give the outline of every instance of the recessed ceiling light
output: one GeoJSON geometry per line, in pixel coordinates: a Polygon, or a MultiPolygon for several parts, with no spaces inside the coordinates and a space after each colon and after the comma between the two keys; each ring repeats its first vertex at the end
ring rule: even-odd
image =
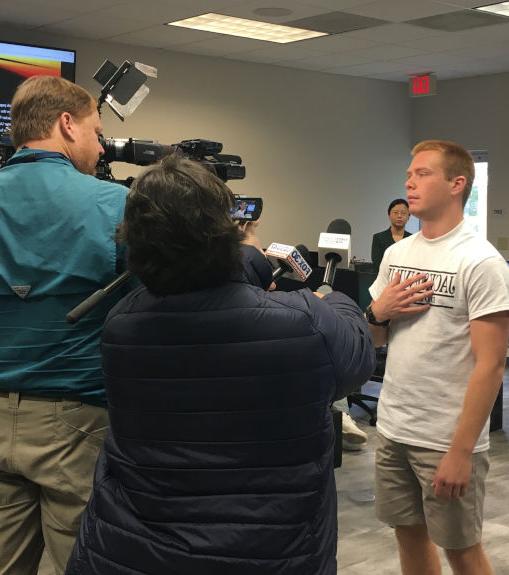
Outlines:
{"type": "Polygon", "coordinates": [[[286,26],[264,22],[239,18],[220,14],[208,13],[178,21],[166,23],[168,25],[201,30],[211,32],[255,39],[279,43],[288,43],[328,35],[327,33],[286,26]]]}
{"type": "Polygon", "coordinates": [[[503,2],[484,6],[480,6],[474,9],[481,11],[487,12],[504,16],[509,16],[509,2],[503,2]]]}

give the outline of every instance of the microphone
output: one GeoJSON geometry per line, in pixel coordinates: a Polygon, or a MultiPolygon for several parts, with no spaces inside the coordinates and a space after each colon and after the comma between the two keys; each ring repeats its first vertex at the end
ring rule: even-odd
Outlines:
{"type": "Polygon", "coordinates": [[[296,246],[292,246],[273,242],[266,250],[265,255],[272,264],[274,268],[272,279],[275,281],[284,275],[284,276],[301,282],[305,282],[312,272],[312,268],[306,260],[309,256],[309,251],[306,246],[300,244],[296,246]]]}
{"type": "Polygon", "coordinates": [[[68,323],[75,323],[94,308],[97,305],[108,295],[117,289],[131,277],[131,271],[125,271],[111,282],[102,288],[98,290],[81,302],[70,311],[67,313],[66,318],[68,323]]]}
{"type": "Polygon", "coordinates": [[[321,233],[319,239],[318,247],[319,261],[319,265],[325,267],[325,270],[322,285],[317,291],[325,294],[331,292],[337,267],[348,269],[351,256],[351,226],[346,220],[338,219],[331,222],[328,227],[326,233],[321,233]]]}

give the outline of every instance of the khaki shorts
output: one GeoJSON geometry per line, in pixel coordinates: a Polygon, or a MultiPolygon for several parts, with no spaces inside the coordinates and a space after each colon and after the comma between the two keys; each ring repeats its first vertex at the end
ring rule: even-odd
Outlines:
{"type": "Polygon", "coordinates": [[[426,525],[431,540],[440,547],[447,549],[464,549],[480,542],[482,533],[483,509],[485,490],[485,480],[489,467],[488,451],[473,454],[473,474],[464,496],[450,501],[435,498],[432,483],[436,469],[445,453],[391,441],[378,432],[378,444],[376,452],[376,513],[379,520],[392,526],[426,525]]]}

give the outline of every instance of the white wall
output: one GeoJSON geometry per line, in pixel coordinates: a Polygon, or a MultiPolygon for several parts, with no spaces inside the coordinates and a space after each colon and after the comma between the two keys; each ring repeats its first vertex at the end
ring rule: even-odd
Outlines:
{"type": "MultiPolygon", "coordinates": [[[[41,36],[35,32],[0,31],[0,40],[27,42],[77,50],[77,82],[98,95],[100,86],[90,78],[106,57],[119,65],[126,58],[157,66],[160,78],[150,82],[151,93],[131,118],[122,123],[105,107],[103,117],[106,136],[156,139],[163,143],[175,143],[183,139],[200,137],[224,142],[224,152],[241,155],[247,168],[247,179],[230,183],[234,192],[264,197],[264,211],[260,234],[262,242],[302,243],[315,250],[319,232],[324,231],[331,220],[345,217],[353,226],[353,255],[369,259],[372,234],[388,227],[386,209],[390,200],[404,195],[404,174],[408,163],[411,133],[410,120],[410,103],[405,85],[397,83],[318,73],[265,65],[210,58],[125,45],[59,37],[41,36]]],[[[116,163],[114,173],[118,177],[137,174],[137,168],[116,163]]]]}
{"type": "Polygon", "coordinates": [[[487,150],[489,166],[488,179],[488,239],[509,260],[509,249],[502,249],[509,246],[509,195],[507,191],[509,184],[509,73],[438,82],[438,96],[415,99],[412,106],[412,139],[414,143],[423,139],[431,138],[450,139],[458,142],[472,150],[487,150]],[[503,215],[495,215],[494,210],[503,210],[503,215]]]}

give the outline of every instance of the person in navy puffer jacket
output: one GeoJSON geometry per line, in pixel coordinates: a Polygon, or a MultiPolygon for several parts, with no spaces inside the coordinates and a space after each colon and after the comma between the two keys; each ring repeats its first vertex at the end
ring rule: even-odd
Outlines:
{"type": "Polygon", "coordinates": [[[123,232],[129,251],[129,268],[144,284],[113,307],[104,326],[102,349],[111,427],[97,464],[93,493],[82,519],[80,532],[65,574],[71,575],[336,575],[337,513],[333,461],[334,435],[330,403],[358,388],[374,371],[374,351],[366,322],[357,304],[338,291],[321,298],[306,288],[292,293],[265,291],[271,280],[270,265],[255,247],[241,248],[243,234],[229,215],[234,197],[225,184],[203,166],[189,160],[170,157],[140,175],[128,196],[123,232]]]}

